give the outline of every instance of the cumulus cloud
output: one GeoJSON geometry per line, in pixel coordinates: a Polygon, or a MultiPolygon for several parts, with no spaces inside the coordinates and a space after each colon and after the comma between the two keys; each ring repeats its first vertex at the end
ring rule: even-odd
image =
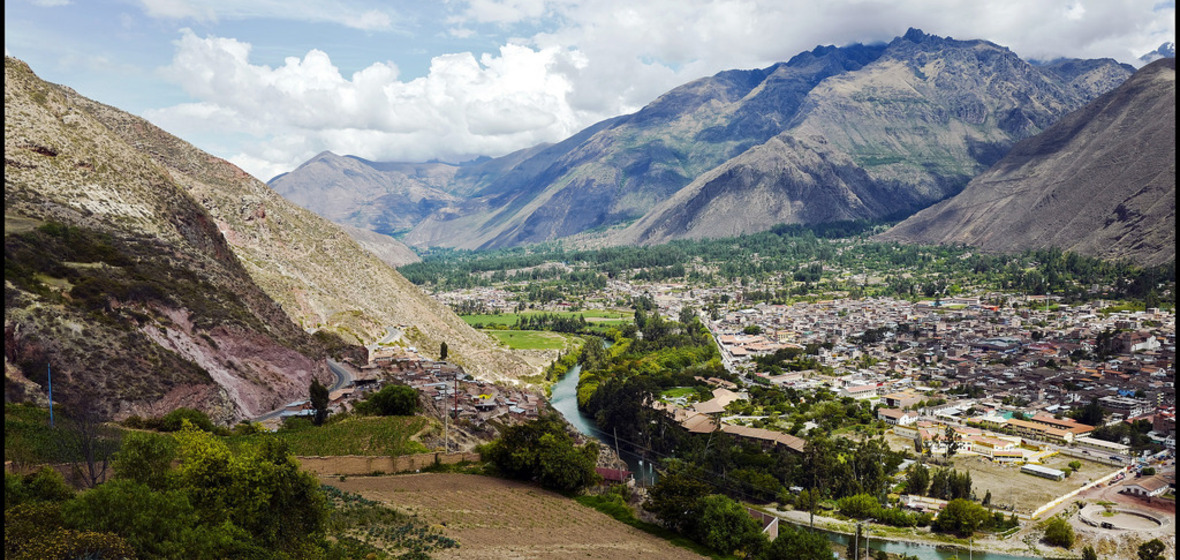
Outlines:
{"type": "Polygon", "coordinates": [[[611,114],[579,115],[569,107],[570,79],[559,69],[577,69],[580,61],[558,48],[538,49],[511,43],[494,54],[455,53],[435,57],[426,76],[409,80],[399,80],[399,69],[391,62],[377,62],[345,78],[326,53],[314,49],[275,68],[250,63],[251,45],[231,38],[201,37],[187,29],[182,32],[172,64],[161,71],[200,102],[149,111],[144,116],[177,134],[200,136],[215,130],[254,136],[241,153],[228,158],[263,180],[289,169],[324,149],[378,160],[462,159],[482,154],[498,155],[539,143],[560,140],[589,123],[611,114]]]}
{"type": "MultiPolygon", "coordinates": [[[[1130,63],[1165,41],[1174,40],[1174,3],[1156,5],[1153,0],[1068,0],[1033,2],[1022,0],[828,0],[824,2],[765,0],[474,0],[455,4],[436,36],[498,38],[502,45],[493,53],[454,52],[434,56],[425,75],[405,80],[394,61],[375,62],[350,76],[343,76],[326,51],[313,50],[290,57],[276,68],[250,63],[251,44],[234,39],[183,32],[167,74],[199,103],[151,111],[148,116],[170,130],[199,132],[213,126],[251,137],[230,160],[263,179],[291,169],[323,149],[379,160],[453,160],[479,155],[496,156],[544,142],[556,142],[600,120],[635,110],[677,85],[727,69],[764,67],[819,45],[887,41],[913,27],[958,39],[986,39],[1008,47],[1024,58],[1107,57],[1130,63]]],[[[141,0],[173,18],[236,17],[290,10],[287,2],[257,2],[244,9],[229,1],[201,2],[199,9],[187,0],[141,0]]],[[[335,3],[337,13],[328,20],[321,8],[308,8],[303,16],[359,27],[391,24],[380,12],[354,4],[335,3]]]]}

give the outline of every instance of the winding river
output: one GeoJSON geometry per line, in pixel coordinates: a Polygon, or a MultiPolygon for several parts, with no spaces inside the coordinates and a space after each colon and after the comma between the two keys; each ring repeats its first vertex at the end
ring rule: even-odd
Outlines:
{"type": "MultiPolygon", "coordinates": [[[[598,429],[594,419],[582,413],[577,406],[577,385],[581,370],[581,365],[574,365],[553,387],[550,400],[552,406],[581,433],[595,438],[603,444],[613,448],[615,444],[612,435],[598,429]]],[[[1043,558],[1038,556],[1017,556],[997,553],[971,552],[965,549],[941,549],[928,545],[897,541],[886,541],[874,539],[870,533],[869,538],[869,548],[875,550],[883,550],[889,553],[915,556],[921,560],[947,560],[955,556],[962,560],[1026,560],[1043,558]]],[[[645,461],[633,452],[620,448],[620,454],[630,470],[636,474],[637,481],[644,486],[649,486],[655,482],[657,476],[651,464],[645,461]]],[[[852,536],[845,534],[823,531],[831,541],[845,547],[852,536]]]]}

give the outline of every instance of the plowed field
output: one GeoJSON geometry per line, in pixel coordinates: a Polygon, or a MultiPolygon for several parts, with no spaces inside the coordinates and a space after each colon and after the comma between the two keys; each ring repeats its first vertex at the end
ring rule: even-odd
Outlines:
{"type": "Polygon", "coordinates": [[[442,526],[446,535],[459,541],[460,548],[431,553],[437,559],[474,559],[553,560],[573,558],[616,560],[623,558],[666,559],[702,558],[692,552],[635,529],[565,497],[523,483],[473,475],[455,474],[411,474],[387,476],[350,478],[342,482],[333,478],[324,478],[325,483],[372,500],[381,501],[408,513],[416,514],[429,523],[442,526]]]}

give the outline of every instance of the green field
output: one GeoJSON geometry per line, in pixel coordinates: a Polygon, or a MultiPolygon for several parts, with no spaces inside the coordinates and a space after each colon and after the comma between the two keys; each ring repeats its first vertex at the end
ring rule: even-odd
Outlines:
{"type": "Polygon", "coordinates": [[[633,313],[629,311],[615,311],[595,309],[573,312],[556,312],[530,311],[518,314],[514,313],[470,315],[461,315],[460,317],[469,324],[474,325],[478,324],[486,326],[499,325],[511,326],[517,323],[519,317],[524,316],[547,314],[557,315],[565,317],[575,317],[581,315],[590,323],[595,325],[614,326],[625,325],[633,320],[633,313]]]}
{"type": "Polygon", "coordinates": [[[665,390],[661,394],[662,397],[668,399],[673,399],[683,397],[687,397],[692,395],[696,395],[696,390],[692,387],[677,387],[665,390]]]}
{"type": "Polygon", "coordinates": [[[301,456],[361,455],[368,456],[397,456],[430,451],[420,443],[409,439],[426,425],[426,418],[419,416],[392,416],[388,417],[349,417],[336,422],[329,422],[318,428],[312,427],[309,421],[303,429],[279,431],[272,433],[228,437],[224,439],[232,449],[239,449],[244,445],[258,442],[265,438],[281,438],[287,442],[293,454],[301,456]]]}
{"type": "Polygon", "coordinates": [[[486,329],[482,331],[513,349],[537,349],[541,350],[560,349],[564,348],[566,344],[565,337],[556,333],[541,331],[505,330],[486,329]]]}

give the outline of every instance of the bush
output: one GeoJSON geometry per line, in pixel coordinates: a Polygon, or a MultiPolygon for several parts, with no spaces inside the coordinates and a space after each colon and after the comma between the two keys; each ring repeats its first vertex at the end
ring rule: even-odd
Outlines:
{"type": "Polygon", "coordinates": [[[390,384],[383,388],[364,401],[357,403],[356,408],[357,412],[365,414],[387,416],[406,416],[415,414],[421,409],[418,397],[418,390],[405,385],[390,384]]]}
{"type": "Polygon", "coordinates": [[[1075,538],[1074,532],[1072,526],[1065,520],[1059,517],[1054,517],[1045,522],[1044,528],[1045,531],[1043,539],[1048,545],[1070,548],[1074,542],[1075,538]]]}
{"type": "Polygon", "coordinates": [[[187,420],[196,428],[202,431],[213,433],[215,429],[214,425],[206,413],[195,409],[184,407],[180,407],[165,415],[161,420],[160,430],[170,432],[179,431],[182,426],[183,420],[187,420]]]}

